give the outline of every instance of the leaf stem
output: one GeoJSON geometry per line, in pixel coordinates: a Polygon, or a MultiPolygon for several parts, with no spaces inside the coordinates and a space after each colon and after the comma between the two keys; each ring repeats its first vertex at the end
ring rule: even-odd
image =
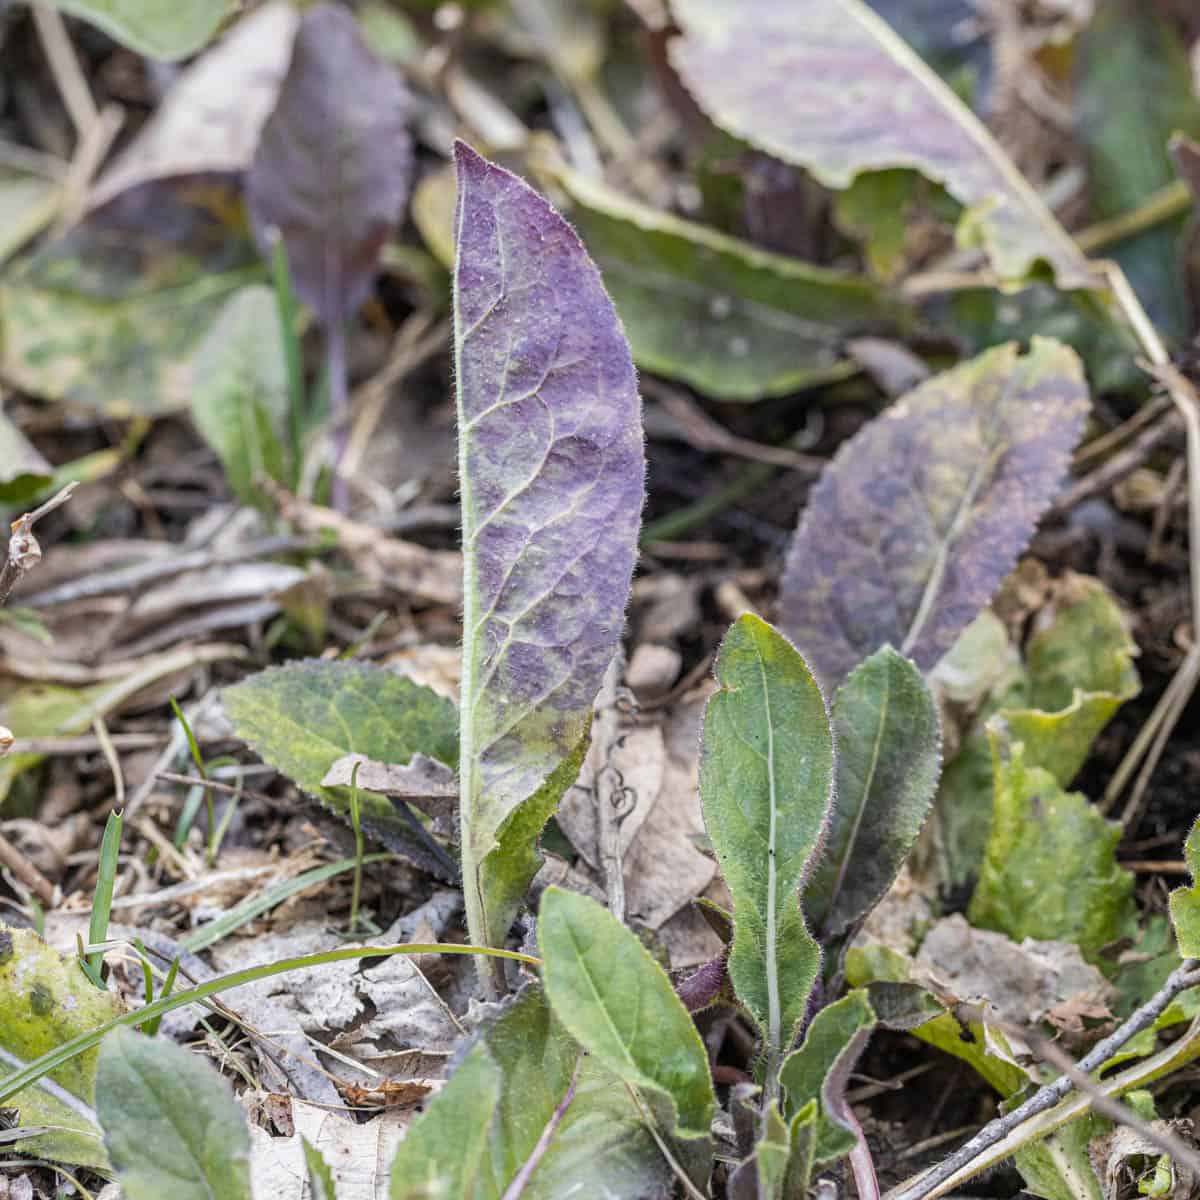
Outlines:
{"type": "Polygon", "coordinates": [[[326,332],[326,347],[332,445],[331,507],[338,512],[347,512],[348,492],[346,481],[341,470],[348,440],[348,372],[346,356],[346,321],[340,316],[332,320],[326,332]]]}

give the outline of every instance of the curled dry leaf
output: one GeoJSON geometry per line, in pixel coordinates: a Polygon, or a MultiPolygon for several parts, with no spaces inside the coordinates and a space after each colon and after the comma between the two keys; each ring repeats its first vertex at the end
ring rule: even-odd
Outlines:
{"type": "Polygon", "coordinates": [[[1090,405],[1081,362],[1072,350],[1050,339],[1035,338],[1026,356],[1013,344],[1002,345],[921,385],[843,445],[810,496],[788,556],[780,594],[781,625],[810,658],[819,679],[835,687],[865,657],[889,642],[925,671],[934,666],[1007,576],[1059,486],[1090,405]]]}
{"type": "Polygon", "coordinates": [[[323,787],[350,787],[353,783],[365,790],[402,799],[415,805],[432,818],[434,832],[442,836],[452,836],[456,828],[458,785],[456,772],[445,764],[422,753],[415,753],[407,765],[377,762],[361,754],[345,755],[334,762],[321,782],[323,787]]]}
{"type": "Polygon", "coordinates": [[[913,167],[940,184],[966,208],[959,239],[983,244],[1000,277],[1017,281],[1045,260],[1062,288],[1095,288],[1099,283],[1079,249],[979,120],[904,40],[862,0],[814,0],[781,5],[774,0],[745,0],[734,6],[722,0],[672,0],[672,9],[685,35],[671,43],[671,58],[694,97],[718,126],[787,162],[807,168],[826,186],[846,189],[860,173],[898,167],[913,167]]]}

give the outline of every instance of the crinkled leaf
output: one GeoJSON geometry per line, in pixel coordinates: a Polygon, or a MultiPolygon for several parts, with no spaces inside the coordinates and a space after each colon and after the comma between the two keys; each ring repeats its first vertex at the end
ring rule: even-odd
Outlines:
{"type": "Polygon", "coordinates": [[[235,11],[234,0],[50,0],[54,7],[91,23],[125,46],[151,59],[172,60],[183,58],[197,51],[211,39],[223,21],[235,11]]]}
{"type": "Polygon", "coordinates": [[[0,505],[23,506],[49,485],[53,477],[51,466],[27,440],[0,408],[0,505]]]}
{"type": "Polygon", "coordinates": [[[841,1120],[846,1105],[845,1092],[848,1077],[875,1027],[877,1019],[864,989],[856,989],[816,1014],[808,1028],[802,1045],[784,1060],[780,1075],[787,1101],[785,1111],[792,1119],[814,1100],[819,1104],[813,1162],[818,1167],[848,1154],[856,1142],[856,1133],[841,1120]]]}
{"type": "Polygon", "coordinates": [[[993,790],[992,756],[987,736],[989,726],[1004,731],[1009,740],[1025,743],[1025,765],[1045,767],[1063,787],[1068,786],[1083,764],[1096,737],[1123,703],[1137,694],[1140,686],[1133,660],[1136,651],[1117,601],[1098,581],[1076,575],[1068,584],[1069,593],[1052,622],[1029,640],[1025,665],[1018,664],[1000,683],[944,773],[938,799],[940,848],[944,878],[952,885],[960,884],[977,873],[990,828],[993,790]]]}
{"type": "Polygon", "coordinates": [[[1026,764],[1024,746],[991,732],[994,786],[992,825],[979,880],[968,911],[972,925],[1001,931],[1017,942],[1027,937],[1076,942],[1085,958],[1100,965],[1100,950],[1129,931],[1136,914],[1132,896],[1133,876],[1117,865],[1115,854],[1122,832],[1120,824],[1107,821],[1082,794],[1065,792],[1050,771],[1026,764]]]}
{"type": "Polygon", "coordinates": [[[495,941],[503,937],[513,917],[518,880],[537,861],[526,851],[551,808],[538,789],[579,750],[590,724],[592,702],[620,638],[634,560],[644,489],[644,454],[635,374],[621,327],[596,270],[575,234],[552,208],[526,184],[459,143],[455,334],[464,574],[461,770],[464,872],[483,872],[482,912],[468,915],[495,941]]]}
{"type": "Polygon", "coordinates": [[[2,366],[5,376],[20,388],[48,399],[65,400],[114,415],[155,414],[187,406],[195,379],[194,350],[229,295],[262,274],[249,240],[225,224],[221,214],[237,210],[229,185],[195,179],[175,184],[153,183],[129,190],[64,234],[12,263],[0,282],[0,331],[3,335],[2,366]]]}
{"type": "Polygon", "coordinates": [[[192,413],[197,428],[221,460],[231,490],[246,504],[262,504],[265,499],[257,478],[262,475],[283,483],[289,405],[281,326],[275,297],[269,288],[257,284],[230,297],[196,353],[192,413]]]}
{"type": "Polygon", "coordinates": [[[313,308],[325,327],[345,319],[365,299],[373,283],[380,251],[401,218],[408,194],[412,164],[412,142],[406,125],[410,97],[396,70],[376,57],[363,40],[351,12],[339,6],[320,4],[304,12],[294,43],[291,62],[272,115],[266,121],[246,181],[247,202],[256,236],[265,253],[270,251],[270,230],[278,229],[283,239],[296,293],[313,308]]]}
{"type": "Polygon", "coordinates": [[[781,625],[810,656],[819,679],[833,687],[862,659],[889,641],[924,670],[930,669],[983,607],[1014,564],[1060,484],[1090,405],[1080,362],[1072,350],[1048,339],[1035,338],[1026,356],[1013,344],[999,347],[922,384],[843,444],[810,496],[788,556],[780,594],[781,625]]]}
{"type": "Polygon", "coordinates": [[[901,38],[861,0],[804,0],[803,4],[780,5],[773,0],[744,0],[736,6],[721,0],[672,0],[672,9],[685,35],[671,44],[671,58],[693,96],[720,127],[787,162],[807,168],[826,186],[845,189],[860,172],[911,166],[939,183],[967,209],[959,230],[960,241],[982,242],[996,271],[1005,279],[1021,279],[1042,259],[1052,267],[1061,288],[1086,288],[1098,285],[1081,252],[979,120],[901,38]]]}
{"type": "Polygon", "coordinates": [[[1175,889],[1169,897],[1170,913],[1180,954],[1185,958],[1200,958],[1200,874],[1200,818],[1194,824],[1185,843],[1184,850],[1186,861],[1193,880],[1192,885],[1175,889]]]}
{"type": "MultiPolygon", "coordinates": [[[[1187,48],[1166,12],[1134,0],[1102,0],[1076,47],[1076,103],[1078,134],[1087,157],[1092,218],[1104,221],[1131,212],[1177,177],[1167,146],[1174,130],[1200,137],[1200,101],[1195,92],[1187,48]]],[[[1174,340],[1185,336],[1191,324],[1185,285],[1186,250],[1181,244],[1185,218],[1181,216],[1143,230],[1104,251],[1121,265],[1155,325],[1174,340]]]]}
{"type": "Polygon", "coordinates": [[[706,827],[733,899],[734,935],[728,971],[739,1000],[747,1007],[765,1037],[768,1057],[776,1060],[789,1043],[805,1010],[820,965],[820,952],[802,917],[798,892],[822,836],[830,810],[833,781],[833,744],[824,698],[803,657],[783,636],[755,615],[746,614],[732,625],[720,648],[714,671],[721,689],[708,701],[704,722],[700,768],[700,789],[706,827]]]}
{"type": "MultiPolygon", "coordinates": [[[[76,960],[59,955],[30,930],[0,927],[0,1080],[17,1066],[30,1062],[75,1037],[103,1025],[124,1011],[116,995],[96,988],[81,971],[76,960]]],[[[21,1126],[52,1126],[55,1130],[8,1146],[43,1158],[103,1169],[108,1165],[94,1111],[97,1049],[64,1061],[37,1085],[25,1089],[3,1103],[17,1111],[21,1126]]]]}
{"type": "Polygon", "coordinates": [[[840,936],[871,910],[891,885],[909,853],[932,807],[940,766],[941,735],[937,706],[917,667],[890,647],[883,647],[853,671],[834,698],[832,720],[837,756],[835,796],[829,827],[819,859],[804,888],[804,913],[825,942],[840,936]]]}
{"type": "Polygon", "coordinates": [[[245,1117],[227,1082],[200,1057],[163,1038],[152,1038],[120,1027],[106,1036],[100,1050],[96,1079],[97,1109],[109,1154],[127,1200],[213,1200],[250,1200],[249,1137],[245,1117]]]}
{"type": "MultiPolygon", "coordinates": [[[[380,762],[405,764],[418,752],[452,765],[457,761],[457,714],[451,701],[390,671],[364,663],[312,659],[266,670],[222,691],[222,699],[235,733],[266,761],[339,816],[349,818],[350,789],[324,786],[322,782],[335,761],[353,752],[380,762]]],[[[411,855],[422,853],[414,846],[409,826],[386,796],[360,790],[361,826],[391,849],[411,855]]]]}
{"type": "Polygon", "coordinates": [[[603,274],[629,335],[634,359],[643,368],[687,382],[711,396],[730,401],[751,401],[786,393],[845,375],[839,347],[854,333],[903,325],[904,309],[874,285],[861,279],[768,252],[702,226],[635,203],[578,174],[562,172],[559,177],[574,202],[572,217],[603,274]]]}
{"type": "Polygon", "coordinates": [[[542,896],[538,926],[545,991],[556,1015],[571,1035],[603,1066],[632,1087],[667,1100],[682,1138],[707,1138],[716,1102],[706,1052],[689,1014],[673,991],[669,979],[637,937],[589,897],[551,887],[542,896]]]}

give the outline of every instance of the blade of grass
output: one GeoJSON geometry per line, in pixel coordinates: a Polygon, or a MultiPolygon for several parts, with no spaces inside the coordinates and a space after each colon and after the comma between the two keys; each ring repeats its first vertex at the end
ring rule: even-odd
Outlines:
{"type": "MultiPolygon", "coordinates": [[[[88,944],[96,944],[106,940],[118,864],[122,827],[122,815],[120,811],[109,812],[101,844],[96,884],[89,924],[88,944]]],[[[85,971],[89,979],[100,989],[105,989],[102,973],[104,957],[103,951],[87,956],[85,971]]]]}

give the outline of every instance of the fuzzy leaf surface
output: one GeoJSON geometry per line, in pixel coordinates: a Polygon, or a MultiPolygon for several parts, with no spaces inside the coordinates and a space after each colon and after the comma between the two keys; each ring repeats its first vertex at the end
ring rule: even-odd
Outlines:
{"type": "Polygon", "coordinates": [[[786,1112],[790,1120],[814,1099],[819,1104],[814,1155],[814,1165],[821,1166],[848,1153],[855,1143],[855,1135],[840,1122],[839,1115],[845,1104],[845,1087],[848,1077],[876,1024],[876,1017],[864,989],[856,989],[818,1013],[809,1026],[802,1045],[784,1060],[780,1077],[787,1096],[786,1112]]]}
{"type": "MultiPolygon", "coordinates": [[[[459,143],[456,150],[459,205],[456,232],[455,339],[464,576],[461,768],[464,871],[481,871],[483,922],[493,940],[503,937],[513,916],[514,878],[489,903],[489,878],[511,874],[521,851],[511,836],[547,779],[578,751],[590,725],[591,706],[622,633],[644,493],[644,454],[635,374],[621,326],[596,270],[575,234],[546,201],[520,180],[459,143]]],[[[527,816],[521,844],[536,838],[539,813],[527,816]]]]}
{"type": "Polygon", "coordinates": [[[324,327],[343,320],[363,302],[372,286],[380,252],[402,216],[409,190],[413,154],[407,123],[409,95],[398,74],[367,47],[349,10],[329,4],[320,4],[304,12],[294,43],[291,62],[275,107],[264,126],[246,181],[247,203],[256,238],[269,257],[271,229],[280,230],[297,295],[314,309],[324,327]]]}
{"type": "MultiPolygon", "coordinates": [[[[405,764],[418,752],[452,765],[457,761],[457,714],[451,701],[388,670],[361,663],[309,659],[266,670],[222,691],[223,704],[236,734],[269,763],[343,819],[350,812],[350,789],[324,786],[322,781],[336,760],[355,752],[378,762],[405,764]]],[[[391,849],[411,855],[416,852],[408,826],[386,796],[360,790],[361,826],[391,849]]]]}
{"type": "Polygon", "coordinates": [[[801,913],[798,893],[823,834],[830,810],[833,781],[833,742],[823,696],[803,657],[780,633],[756,616],[744,615],[732,625],[721,645],[714,672],[721,689],[709,700],[705,713],[700,766],[700,788],[705,824],[734,902],[734,935],[728,970],[739,1000],[745,1004],[766,1039],[769,1055],[782,1052],[802,1017],[819,967],[820,954],[801,913]]]}
{"type": "Polygon", "coordinates": [[[1172,891],[1169,898],[1170,914],[1175,933],[1180,955],[1185,958],[1200,958],[1200,881],[1200,818],[1193,825],[1184,846],[1185,859],[1193,879],[1192,885],[1178,888],[1172,891]]]}
{"type": "Polygon", "coordinates": [[[806,168],[824,185],[841,190],[863,172],[910,166],[940,184],[967,209],[959,229],[960,241],[983,244],[996,271],[1005,279],[1021,279],[1044,259],[1062,288],[1091,288],[1098,283],[1077,247],[987,130],[918,54],[861,0],[804,0],[803,4],[779,5],[773,0],[745,0],[734,7],[721,0],[672,0],[671,8],[685,35],[671,43],[670,56],[689,91],[717,125],[784,161],[806,168]]]}
{"type": "Polygon", "coordinates": [[[214,35],[222,22],[236,10],[233,0],[50,0],[54,7],[87,21],[127,47],[149,58],[163,60],[173,60],[187,57],[205,45],[214,35]]]}
{"type": "Polygon", "coordinates": [[[574,202],[571,215],[602,273],[629,334],[633,357],[640,367],[686,382],[714,398],[749,402],[794,391],[844,374],[837,349],[857,331],[884,329],[904,324],[904,309],[876,286],[861,279],[772,253],[698,224],[638,204],[581,175],[565,171],[558,176],[574,202]]]}
{"type": "Polygon", "coordinates": [[[1034,338],[1027,356],[1010,342],[923,383],[842,445],[809,498],[787,559],[780,595],[781,627],[809,654],[818,677],[830,687],[839,684],[860,660],[890,642],[924,671],[930,669],[980,611],[1012,567],[1060,485],[1089,408],[1088,391],[1079,359],[1072,350],[1050,339],[1034,338]]]}
{"type": "Polygon", "coordinates": [[[1122,835],[1121,825],[1108,821],[1082,794],[1065,792],[1050,772],[1026,764],[1023,744],[1010,742],[993,732],[991,736],[995,785],[992,824],[978,884],[968,912],[973,926],[1001,931],[1017,942],[1025,938],[1076,942],[1086,960],[1102,965],[1098,957],[1102,948],[1131,931],[1136,912],[1132,896],[1133,876],[1116,863],[1116,849],[1122,835]]]}
{"type": "Polygon", "coordinates": [[[255,479],[261,474],[283,483],[284,449],[287,440],[288,400],[286,372],[278,310],[273,292],[261,284],[238,291],[229,299],[197,350],[191,415],[199,431],[220,459],[231,489],[245,504],[262,504],[263,494],[255,479]]]}
{"type": "Polygon", "coordinates": [[[250,1200],[249,1137],[245,1117],[227,1082],[205,1061],[165,1038],[151,1038],[120,1027],[107,1035],[101,1047],[97,1070],[97,1109],[111,1160],[120,1178],[123,1195],[130,1200],[213,1200],[250,1200]]]}
{"type": "Polygon", "coordinates": [[[891,885],[909,853],[932,807],[940,768],[941,733],[937,705],[917,667],[890,647],[883,647],[853,671],[834,698],[832,718],[837,757],[835,798],[830,826],[817,864],[804,887],[804,910],[812,926],[826,939],[838,937],[869,912],[891,885]]]}
{"type": "Polygon", "coordinates": [[[556,1016],[570,1033],[600,1064],[631,1086],[669,1101],[681,1137],[696,1138],[709,1136],[715,1101],[707,1056],[694,1023],[663,972],[633,932],[621,925],[606,909],[587,897],[551,886],[542,896],[538,926],[546,993],[556,1016]]]}
{"type": "MultiPolygon", "coordinates": [[[[74,958],[59,955],[31,930],[9,928],[0,924],[0,1081],[13,1068],[13,1059],[25,1064],[76,1036],[91,1031],[119,1015],[124,1009],[115,994],[97,989],[84,975],[74,958]]],[[[21,1126],[53,1126],[52,1131],[5,1147],[46,1159],[104,1169],[109,1165],[91,1107],[94,1102],[97,1052],[95,1048],[62,1064],[50,1073],[43,1086],[31,1086],[4,1103],[17,1111],[21,1126]]]]}

